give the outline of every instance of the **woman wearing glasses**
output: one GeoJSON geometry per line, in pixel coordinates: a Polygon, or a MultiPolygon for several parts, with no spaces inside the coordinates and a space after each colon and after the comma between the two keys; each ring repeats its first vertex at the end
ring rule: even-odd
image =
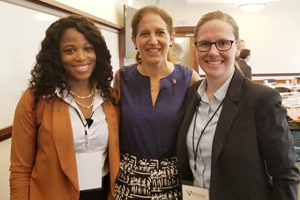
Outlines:
{"type": "Polygon", "coordinates": [[[267,200],[282,199],[297,200],[297,188],[299,180],[299,171],[295,164],[296,159],[291,134],[286,119],[286,111],[281,105],[281,96],[274,90],[253,82],[243,76],[239,70],[234,66],[237,49],[236,41],[239,37],[238,27],[234,19],[229,15],[219,11],[215,11],[205,15],[199,20],[195,32],[195,45],[197,49],[196,56],[202,69],[206,73],[206,77],[203,81],[199,81],[190,88],[188,95],[186,113],[179,135],[177,153],[179,165],[179,175],[181,180],[189,181],[195,186],[208,193],[210,200],[239,200],[244,199],[267,200]]]}

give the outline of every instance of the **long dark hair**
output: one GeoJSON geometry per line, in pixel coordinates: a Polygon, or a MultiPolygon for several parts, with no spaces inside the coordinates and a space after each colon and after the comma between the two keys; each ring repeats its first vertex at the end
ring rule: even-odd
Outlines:
{"type": "Polygon", "coordinates": [[[34,93],[34,107],[36,107],[41,96],[54,97],[57,87],[61,92],[64,90],[70,91],[71,87],[67,85],[66,78],[66,73],[62,65],[60,55],[59,46],[62,35],[66,29],[72,28],[76,28],[78,32],[82,33],[86,38],[94,47],[97,56],[95,68],[90,78],[91,82],[96,84],[96,87],[101,91],[100,95],[105,100],[109,100],[115,104],[115,99],[112,94],[111,82],[113,78],[113,73],[111,63],[111,56],[103,36],[100,29],[94,25],[92,21],[84,17],[75,15],[71,15],[67,17],[61,18],[52,24],[50,26],[46,31],[46,35],[41,44],[41,49],[36,57],[36,63],[31,72],[32,77],[29,84],[34,93]]]}

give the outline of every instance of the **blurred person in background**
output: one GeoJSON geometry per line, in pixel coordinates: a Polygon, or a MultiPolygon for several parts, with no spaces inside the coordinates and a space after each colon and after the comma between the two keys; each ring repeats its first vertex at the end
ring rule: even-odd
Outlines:
{"type": "Polygon", "coordinates": [[[183,56],[184,52],[182,47],[179,43],[173,42],[172,46],[169,48],[168,55],[168,61],[172,62],[176,64],[180,64],[181,60],[183,56]]]}
{"type": "Polygon", "coordinates": [[[241,58],[237,61],[237,62],[241,71],[243,72],[245,76],[251,80],[252,80],[252,70],[251,68],[248,64],[248,63],[250,59],[250,53],[252,52],[248,49],[242,49],[239,57],[241,58]]]}

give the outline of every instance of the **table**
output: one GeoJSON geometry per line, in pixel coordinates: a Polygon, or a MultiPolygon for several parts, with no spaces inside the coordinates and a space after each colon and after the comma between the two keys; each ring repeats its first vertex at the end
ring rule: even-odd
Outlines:
{"type": "Polygon", "coordinates": [[[300,109],[299,107],[297,108],[287,108],[287,115],[295,122],[300,122],[300,109]]]}
{"type": "Polygon", "coordinates": [[[280,93],[280,94],[282,98],[282,104],[287,110],[287,115],[295,122],[300,122],[300,93],[298,92],[288,92],[286,93],[280,93]]]}

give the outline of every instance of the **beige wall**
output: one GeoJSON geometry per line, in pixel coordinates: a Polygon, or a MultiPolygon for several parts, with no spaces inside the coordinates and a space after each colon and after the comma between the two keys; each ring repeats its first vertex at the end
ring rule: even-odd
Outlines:
{"type": "Polygon", "coordinates": [[[2,142],[0,142],[0,179],[1,177],[0,184],[0,199],[3,200],[9,200],[9,171],[10,159],[10,155],[11,139],[9,139],[2,142]]]}
{"type": "Polygon", "coordinates": [[[240,30],[240,38],[244,39],[246,43],[246,48],[251,49],[251,57],[249,63],[252,68],[252,73],[300,73],[300,65],[298,61],[300,54],[299,48],[300,44],[300,25],[299,21],[300,15],[300,1],[296,2],[281,2],[267,3],[267,6],[261,11],[254,13],[246,13],[240,10],[237,5],[227,6],[194,6],[188,8],[172,6],[165,9],[173,16],[175,27],[179,19],[180,20],[188,20],[188,26],[195,26],[203,14],[216,10],[220,10],[229,14],[236,20],[240,30]]]}
{"type": "MultiPolygon", "coordinates": [[[[219,10],[226,12],[235,18],[240,29],[240,37],[246,41],[246,48],[251,49],[251,58],[249,62],[253,73],[300,73],[300,65],[297,58],[300,58],[300,52],[298,48],[300,45],[300,24],[298,20],[300,17],[300,1],[296,2],[287,1],[269,3],[263,10],[255,13],[246,13],[240,10],[237,4],[232,4],[231,6],[217,5],[203,5],[186,7],[181,5],[173,5],[168,8],[161,5],[173,18],[175,27],[179,20],[186,20],[189,26],[195,26],[202,15],[208,12],[219,10]]],[[[109,1],[101,0],[83,0],[76,0],[56,0],[60,2],[92,14],[109,21],[123,26],[123,3],[135,8],[139,8],[150,2],[156,2],[148,0],[113,0],[109,1]]],[[[125,63],[128,64],[133,61],[125,59],[125,63]]]]}
{"type": "Polygon", "coordinates": [[[123,26],[123,5],[125,4],[135,8],[139,8],[145,5],[144,1],[142,0],[90,0],[55,0],[61,3],[63,3],[70,6],[101,18],[113,23],[123,26]]]}

